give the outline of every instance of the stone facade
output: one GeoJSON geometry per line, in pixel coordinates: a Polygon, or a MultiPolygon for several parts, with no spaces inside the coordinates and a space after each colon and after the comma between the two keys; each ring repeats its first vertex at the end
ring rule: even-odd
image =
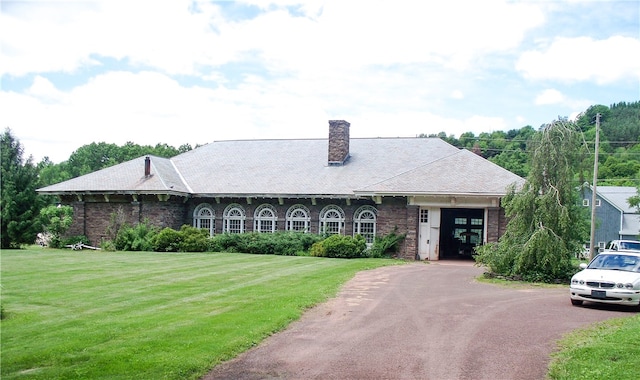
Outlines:
{"type": "Polygon", "coordinates": [[[507,221],[505,214],[504,209],[500,207],[494,208],[488,208],[488,214],[486,223],[487,233],[487,243],[497,242],[499,238],[503,235],[506,229],[507,221]]]}
{"type": "Polygon", "coordinates": [[[135,225],[145,220],[149,220],[152,225],[179,229],[186,221],[186,209],[183,201],[177,198],[164,201],[158,200],[156,196],[145,196],[134,199],[126,194],[119,196],[109,196],[108,201],[103,197],[84,197],[81,201],[66,197],[62,197],[62,202],[73,206],[74,213],[73,218],[73,224],[67,232],[69,236],[85,235],[93,245],[99,245],[105,240],[109,240],[114,237],[109,235],[110,227],[115,224],[122,224],[135,225]]]}
{"type": "MultiPolygon", "coordinates": [[[[354,234],[354,213],[362,206],[372,206],[377,210],[376,235],[383,236],[393,232],[397,227],[397,233],[407,235],[399,248],[399,256],[406,259],[415,259],[418,252],[419,217],[420,207],[415,205],[408,205],[406,197],[385,197],[380,204],[364,199],[284,199],[262,198],[226,198],[222,199],[208,198],[192,198],[172,197],[162,201],[156,196],[138,196],[123,195],[109,197],[108,202],[102,197],[86,197],[80,201],[67,198],[65,202],[74,206],[74,222],[67,235],[86,235],[92,244],[99,245],[105,240],[114,239],[109,234],[110,227],[113,223],[135,225],[146,220],[151,224],[160,228],[169,227],[177,230],[183,225],[193,225],[194,210],[201,204],[208,204],[214,212],[215,234],[223,233],[224,223],[223,217],[225,208],[232,204],[240,205],[246,213],[244,232],[254,232],[254,211],[263,204],[270,204],[277,213],[277,231],[286,230],[286,213],[292,206],[300,204],[306,207],[310,213],[310,233],[320,233],[320,213],[324,207],[334,205],[343,210],[345,215],[344,234],[350,236],[354,234]]],[[[503,234],[506,227],[506,219],[503,208],[488,208],[486,224],[488,242],[495,242],[503,234]]]]}

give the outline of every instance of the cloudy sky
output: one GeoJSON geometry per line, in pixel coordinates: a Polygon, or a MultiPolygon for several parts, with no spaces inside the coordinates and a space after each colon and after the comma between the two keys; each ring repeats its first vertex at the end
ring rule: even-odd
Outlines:
{"type": "Polygon", "coordinates": [[[449,135],[518,129],[528,124],[536,128],[561,116],[570,117],[592,105],[640,100],[640,1],[468,1],[280,0],[276,1],[106,0],[16,1],[2,0],[0,18],[0,127],[10,129],[37,163],[46,155],[55,163],[66,160],[75,149],[92,142],[183,145],[233,139],[327,138],[329,119],[343,119],[351,122],[351,137],[403,137],[444,131],[449,135]]]}

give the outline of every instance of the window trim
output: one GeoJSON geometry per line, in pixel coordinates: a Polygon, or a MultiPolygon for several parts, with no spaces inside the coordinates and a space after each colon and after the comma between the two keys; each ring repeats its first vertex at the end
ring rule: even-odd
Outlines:
{"type": "Polygon", "coordinates": [[[322,234],[331,235],[336,234],[343,235],[345,228],[345,214],[343,210],[339,206],[335,205],[329,205],[324,207],[321,211],[319,215],[319,232],[322,234]],[[327,223],[338,223],[338,227],[337,232],[327,232],[327,223]],[[336,213],[339,216],[337,217],[328,218],[326,215],[336,213]]]}
{"type": "Polygon", "coordinates": [[[200,229],[203,229],[202,225],[202,221],[207,220],[209,221],[209,235],[214,237],[215,231],[215,211],[211,205],[207,203],[201,203],[194,209],[192,217],[193,227],[200,229]],[[208,216],[203,216],[202,213],[206,211],[210,212],[208,216]]]}
{"type": "Polygon", "coordinates": [[[228,233],[245,233],[245,227],[246,213],[243,207],[236,203],[232,203],[227,206],[224,211],[223,216],[223,232],[228,233]],[[239,227],[240,231],[239,232],[231,231],[230,225],[231,225],[231,221],[240,221],[239,227]],[[238,215],[230,215],[235,212],[236,212],[237,211],[238,215]]]}
{"type": "Polygon", "coordinates": [[[305,233],[310,232],[310,213],[309,209],[305,206],[301,204],[297,204],[292,206],[287,210],[286,217],[286,230],[296,232],[303,232],[305,233]],[[294,229],[294,222],[304,222],[304,229],[300,230],[294,229]],[[304,217],[294,216],[295,212],[302,212],[304,215],[304,217]]]}
{"type": "Polygon", "coordinates": [[[265,233],[274,233],[277,229],[277,211],[272,205],[268,204],[262,204],[255,209],[254,214],[254,232],[265,233]],[[270,222],[271,229],[262,231],[263,224],[262,222],[270,222]],[[265,212],[270,213],[270,216],[266,216],[260,215],[265,212]]]}
{"type": "Polygon", "coordinates": [[[364,237],[366,241],[368,246],[372,245],[375,239],[377,231],[377,209],[374,207],[369,205],[365,205],[360,207],[354,212],[353,221],[353,236],[360,235],[364,237]],[[363,225],[367,225],[372,224],[374,231],[367,233],[362,234],[362,229],[363,225]],[[364,214],[373,216],[373,218],[363,218],[364,214]]]}

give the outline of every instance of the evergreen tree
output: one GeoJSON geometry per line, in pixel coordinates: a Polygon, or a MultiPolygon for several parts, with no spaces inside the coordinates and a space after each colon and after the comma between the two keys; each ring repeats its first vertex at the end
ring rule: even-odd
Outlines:
{"type": "Polygon", "coordinates": [[[588,235],[588,219],[579,205],[575,179],[583,160],[583,151],[578,128],[575,124],[562,119],[549,124],[534,136],[531,145],[530,172],[522,189],[512,188],[503,200],[506,215],[509,221],[505,233],[497,243],[488,244],[478,248],[477,262],[488,266],[491,271],[498,274],[520,278],[525,280],[549,282],[568,279],[572,271],[571,257],[578,251],[588,235]]]}
{"type": "Polygon", "coordinates": [[[23,148],[19,141],[12,136],[11,131],[7,128],[0,138],[1,175],[0,179],[1,185],[0,207],[1,223],[0,249],[18,248],[22,245],[34,243],[40,228],[38,221],[39,212],[42,204],[42,200],[35,191],[38,181],[38,170],[32,163],[32,156],[25,161],[23,159],[23,148]]]}

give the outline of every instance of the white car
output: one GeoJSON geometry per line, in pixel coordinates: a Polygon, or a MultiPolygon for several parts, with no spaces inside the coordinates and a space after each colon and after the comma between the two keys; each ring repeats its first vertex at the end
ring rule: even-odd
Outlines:
{"type": "Polygon", "coordinates": [[[605,251],[635,251],[640,252],[640,241],[634,240],[613,240],[608,243],[604,250],[605,251]]]}
{"type": "Polygon", "coordinates": [[[612,304],[635,306],[640,310],[640,252],[628,251],[612,251],[599,254],[588,264],[580,264],[582,270],[573,276],[571,280],[570,291],[571,303],[576,306],[582,305],[584,301],[612,304]]]}

